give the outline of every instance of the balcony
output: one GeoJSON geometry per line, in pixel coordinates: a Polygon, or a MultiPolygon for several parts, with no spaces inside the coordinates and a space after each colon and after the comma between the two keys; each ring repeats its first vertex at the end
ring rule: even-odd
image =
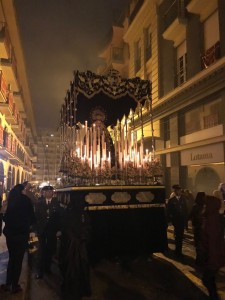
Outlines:
{"type": "Polygon", "coordinates": [[[219,125],[219,115],[217,114],[210,114],[212,115],[205,116],[204,119],[204,129],[210,128],[215,126],[219,125]]]}
{"type": "Polygon", "coordinates": [[[25,107],[24,103],[23,94],[22,90],[20,89],[21,90],[17,92],[13,92],[14,100],[17,106],[18,111],[23,112],[25,111],[25,107]]]}
{"type": "Polygon", "coordinates": [[[213,46],[206,50],[204,54],[201,55],[202,63],[202,69],[207,68],[214,63],[220,58],[220,40],[213,45],[213,46]]]}
{"type": "Polygon", "coordinates": [[[14,54],[12,51],[11,56],[12,57],[7,59],[3,58],[0,58],[0,65],[4,74],[7,79],[8,82],[11,86],[11,90],[15,91],[19,91],[20,83],[19,85],[19,80],[18,76],[16,59],[14,54]]]}
{"type": "Polygon", "coordinates": [[[7,81],[5,79],[4,75],[2,71],[0,71],[0,90],[1,94],[0,99],[0,103],[5,103],[7,102],[7,98],[8,88],[7,81]]]}
{"type": "Polygon", "coordinates": [[[167,10],[164,14],[163,18],[164,20],[164,29],[163,38],[167,40],[170,40],[174,42],[174,47],[177,47],[186,37],[186,25],[187,21],[186,16],[187,14],[186,9],[186,5],[188,1],[188,0],[183,1],[179,0],[175,0],[167,10]]]}
{"type": "Polygon", "coordinates": [[[11,44],[8,32],[4,22],[0,22],[0,48],[1,58],[7,59],[11,56],[10,55],[11,44]]]}
{"type": "Polygon", "coordinates": [[[19,124],[19,120],[20,118],[18,110],[17,111],[16,107],[14,102],[13,114],[8,118],[8,121],[12,124],[10,125],[15,125],[19,124]]]}
{"type": "Polygon", "coordinates": [[[216,10],[218,6],[218,0],[213,0],[207,1],[207,6],[205,2],[206,1],[198,0],[191,0],[187,7],[188,12],[200,15],[200,18],[201,22],[202,22],[216,10]]]}
{"type": "Polygon", "coordinates": [[[10,94],[8,95],[6,103],[0,103],[0,110],[2,114],[5,114],[7,121],[10,121],[13,116],[14,107],[14,103],[12,95],[12,93],[8,93],[10,94]]]}

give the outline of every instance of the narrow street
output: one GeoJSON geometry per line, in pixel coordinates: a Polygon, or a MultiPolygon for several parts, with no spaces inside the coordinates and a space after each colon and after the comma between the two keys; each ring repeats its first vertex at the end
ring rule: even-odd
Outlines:
{"type": "MultiPolygon", "coordinates": [[[[185,235],[184,245],[183,249],[184,257],[182,260],[175,260],[173,254],[174,245],[173,238],[173,230],[170,226],[168,229],[169,251],[165,253],[155,253],[152,257],[135,259],[129,266],[130,268],[125,270],[121,265],[115,262],[103,261],[94,268],[91,269],[91,276],[92,296],[88,298],[83,297],[83,300],[157,300],[204,300],[208,299],[206,290],[201,282],[201,274],[194,266],[194,256],[193,237],[190,230],[185,235]]],[[[20,280],[24,292],[14,295],[7,293],[0,293],[0,300],[63,300],[60,296],[60,291],[61,279],[57,264],[53,262],[52,269],[52,274],[40,280],[35,280],[35,251],[29,258],[29,265],[33,264],[32,269],[27,267],[27,261],[25,257],[23,271],[20,280]]],[[[8,255],[4,237],[5,236],[1,236],[0,241],[1,284],[5,280],[8,255]]],[[[218,292],[221,300],[225,300],[225,267],[219,271],[217,279],[218,292]]]]}
{"type": "MultiPolygon", "coordinates": [[[[178,261],[174,259],[172,249],[174,248],[173,239],[173,231],[169,226],[168,231],[169,244],[170,250],[165,254],[157,253],[150,258],[141,258],[134,261],[130,264],[129,270],[123,269],[120,264],[113,262],[103,261],[98,266],[91,270],[92,297],[83,299],[98,300],[152,300],[193,300],[197,299],[200,300],[208,299],[206,291],[200,280],[201,273],[194,269],[194,251],[192,235],[190,231],[186,234],[184,244],[184,251],[185,256],[182,260],[178,261]]],[[[34,271],[30,275],[30,279],[29,299],[34,300],[44,299],[55,300],[60,299],[60,278],[57,266],[53,264],[53,274],[44,278],[43,280],[34,280],[34,271]]],[[[222,300],[224,299],[225,283],[224,284],[225,270],[221,270],[218,279],[219,294],[222,300]]]]}

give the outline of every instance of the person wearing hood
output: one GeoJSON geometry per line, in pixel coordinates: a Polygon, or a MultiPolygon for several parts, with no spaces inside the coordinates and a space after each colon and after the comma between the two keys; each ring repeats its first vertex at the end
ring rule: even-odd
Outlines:
{"type": "Polygon", "coordinates": [[[213,196],[219,198],[221,202],[221,205],[219,213],[222,215],[225,213],[225,183],[220,183],[217,189],[213,191],[213,196]]]}
{"type": "Polygon", "coordinates": [[[7,208],[3,218],[5,225],[3,231],[6,238],[6,242],[8,250],[9,256],[6,279],[6,284],[1,285],[1,289],[5,291],[11,291],[12,293],[16,293],[22,291],[21,287],[18,282],[21,274],[23,258],[26,250],[28,247],[28,243],[30,228],[35,222],[35,217],[33,207],[30,200],[24,193],[24,186],[21,184],[16,184],[11,190],[7,198],[7,208]]]}
{"type": "Polygon", "coordinates": [[[203,283],[208,290],[210,299],[213,300],[218,300],[219,298],[217,293],[216,280],[215,282],[216,275],[220,268],[225,267],[225,249],[224,232],[224,228],[222,223],[221,216],[219,212],[221,207],[221,200],[215,197],[206,195],[205,200],[205,210],[203,219],[203,223],[201,236],[202,252],[203,257],[202,262],[202,270],[203,274],[202,279],[203,283]]]}
{"type": "Polygon", "coordinates": [[[191,220],[194,237],[194,243],[196,251],[196,258],[195,262],[197,266],[201,265],[202,254],[201,235],[202,228],[204,216],[205,206],[205,199],[206,195],[205,192],[198,192],[196,196],[195,201],[190,214],[190,220],[191,220]]]}

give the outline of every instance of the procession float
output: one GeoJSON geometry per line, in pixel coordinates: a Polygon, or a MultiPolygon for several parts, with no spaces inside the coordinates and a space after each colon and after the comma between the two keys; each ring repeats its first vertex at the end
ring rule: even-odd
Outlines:
{"type": "Polygon", "coordinates": [[[121,78],[117,71],[111,70],[108,75],[98,75],[89,71],[85,72],[75,71],[61,109],[60,133],[61,139],[61,162],[60,171],[62,175],[62,180],[56,191],[58,199],[64,205],[75,202],[83,208],[90,218],[91,228],[91,256],[93,260],[128,255],[140,255],[146,253],[161,252],[167,249],[165,206],[165,188],[163,184],[163,171],[159,158],[155,157],[151,93],[151,83],[147,80],[142,80],[138,77],[129,79],[121,78]],[[151,134],[148,138],[148,148],[145,142],[144,131],[144,124],[147,118],[151,134]]]}

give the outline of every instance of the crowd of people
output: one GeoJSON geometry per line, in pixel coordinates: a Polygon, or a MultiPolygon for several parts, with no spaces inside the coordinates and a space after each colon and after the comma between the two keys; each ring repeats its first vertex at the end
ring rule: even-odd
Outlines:
{"type": "Polygon", "coordinates": [[[225,209],[224,205],[225,197],[225,184],[220,184],[217,190],[213,191],[213,195],[206,195],[205,192],[198,192],[195,199],[191,197],[191,193],[183,190],[179,185],[175,185],[171,188],[174,190],[167,202],[167,211],[168,223],[174,225],[175,249],[175,253],[176,257],[180,258],[183,256],[182,251],[182,245],[184,236],[184,232],[188,225],[187,226],[189,220],[191,221],[193,230],[196,253],[196,258],[195,262],[196,266],[202,273],[202,281],[208,291],[210,300],[218,300],[219,298],[216,285],[216,276],[220,268],[225,267],[225,258],[224,221],[225,220],[224,215],[225,209]]]}
{"type": "MultiPolygon", "coordinates": [[[[51,273],[51,267],[52,259],[56,252],[57,239],[60,235],[61,243],[59,261],[59,266],[62,277],[62,295],[67,299],[80,299],[84,296],[89,296],[91,292],[89,273],[89,266],[87,250],[90,237],[90,220],[82,204],[75,201],[68,204],[65,210],[54,195],[54,190],[52,186],[45,186],[39,194],[32,190],[29,181],[15,185],[8,194],[6,211],[2,214],[0,219],[4,221],[5,225],[3,230],[6,240],[9,256],[7,269],[6,282],[0,286],[2,290],[17,293],[21,291],[19,283],[23,259],[28,243],[31,230],[36,232],[38,240],[38,256],[35,279],[41,279],[47,274],[51,273]]],[[[195,267],[202,271],[202,281],[208,290],[210,299],[215,300],[219,299],[216,286],[216,275],[219,269],[225,265],[224,216],[225,184],[220,184],[217,190],[213,191],[213,195],[207,195],[203,192],[198,192],[195,198],[189,190],[184,190],[177,184],[172,187],[173,191],[166,203],[166,212],[168,223],[174,226],[175,249],[174,254],[180,260],[183,256],[182,249],[185,230],[188,230],[188,223],[191,222],[194,236],[194,243],[196,251],[195,267]]],[[[0,207],[2,203],[0,198],[0,207]]]]}
{"type": "Polygon", "coordinates": [[[64,299],[74,299],[74,295],[78,299],[85,295],[90,295],[89,265],[87,257],[86,242],[88,235],[88,219],[84,212],[81,212],[82,206],[78,207],[74,207],[72,203],[68,204],[67,209],[63,207],[54,195],[54,190],[52,186],[46,186],[41,189],[40,194],[33,190],[29,181],[24,183],[15,185],[10,191],[7,197],[7,208],[2,215],[1,219],[5,224],[3,230],[6,240],[9,256],[5,283],[1,285],[1,290],[6,292],[17,293],[23,290],[18,282],[21,274],[23,260],[25,252],[28,248],[28,244],[31,232],[36,234],[38,241],[38,246],[35,278],[38,280],[51,273],[51,265],[57,249],[57,238],[61,235],[61,246],[59,251],[63,254],[58,261],[63,281],[61,290],[64,299]],[[78,267],[80,271],[73,271],[78,267]]]}

